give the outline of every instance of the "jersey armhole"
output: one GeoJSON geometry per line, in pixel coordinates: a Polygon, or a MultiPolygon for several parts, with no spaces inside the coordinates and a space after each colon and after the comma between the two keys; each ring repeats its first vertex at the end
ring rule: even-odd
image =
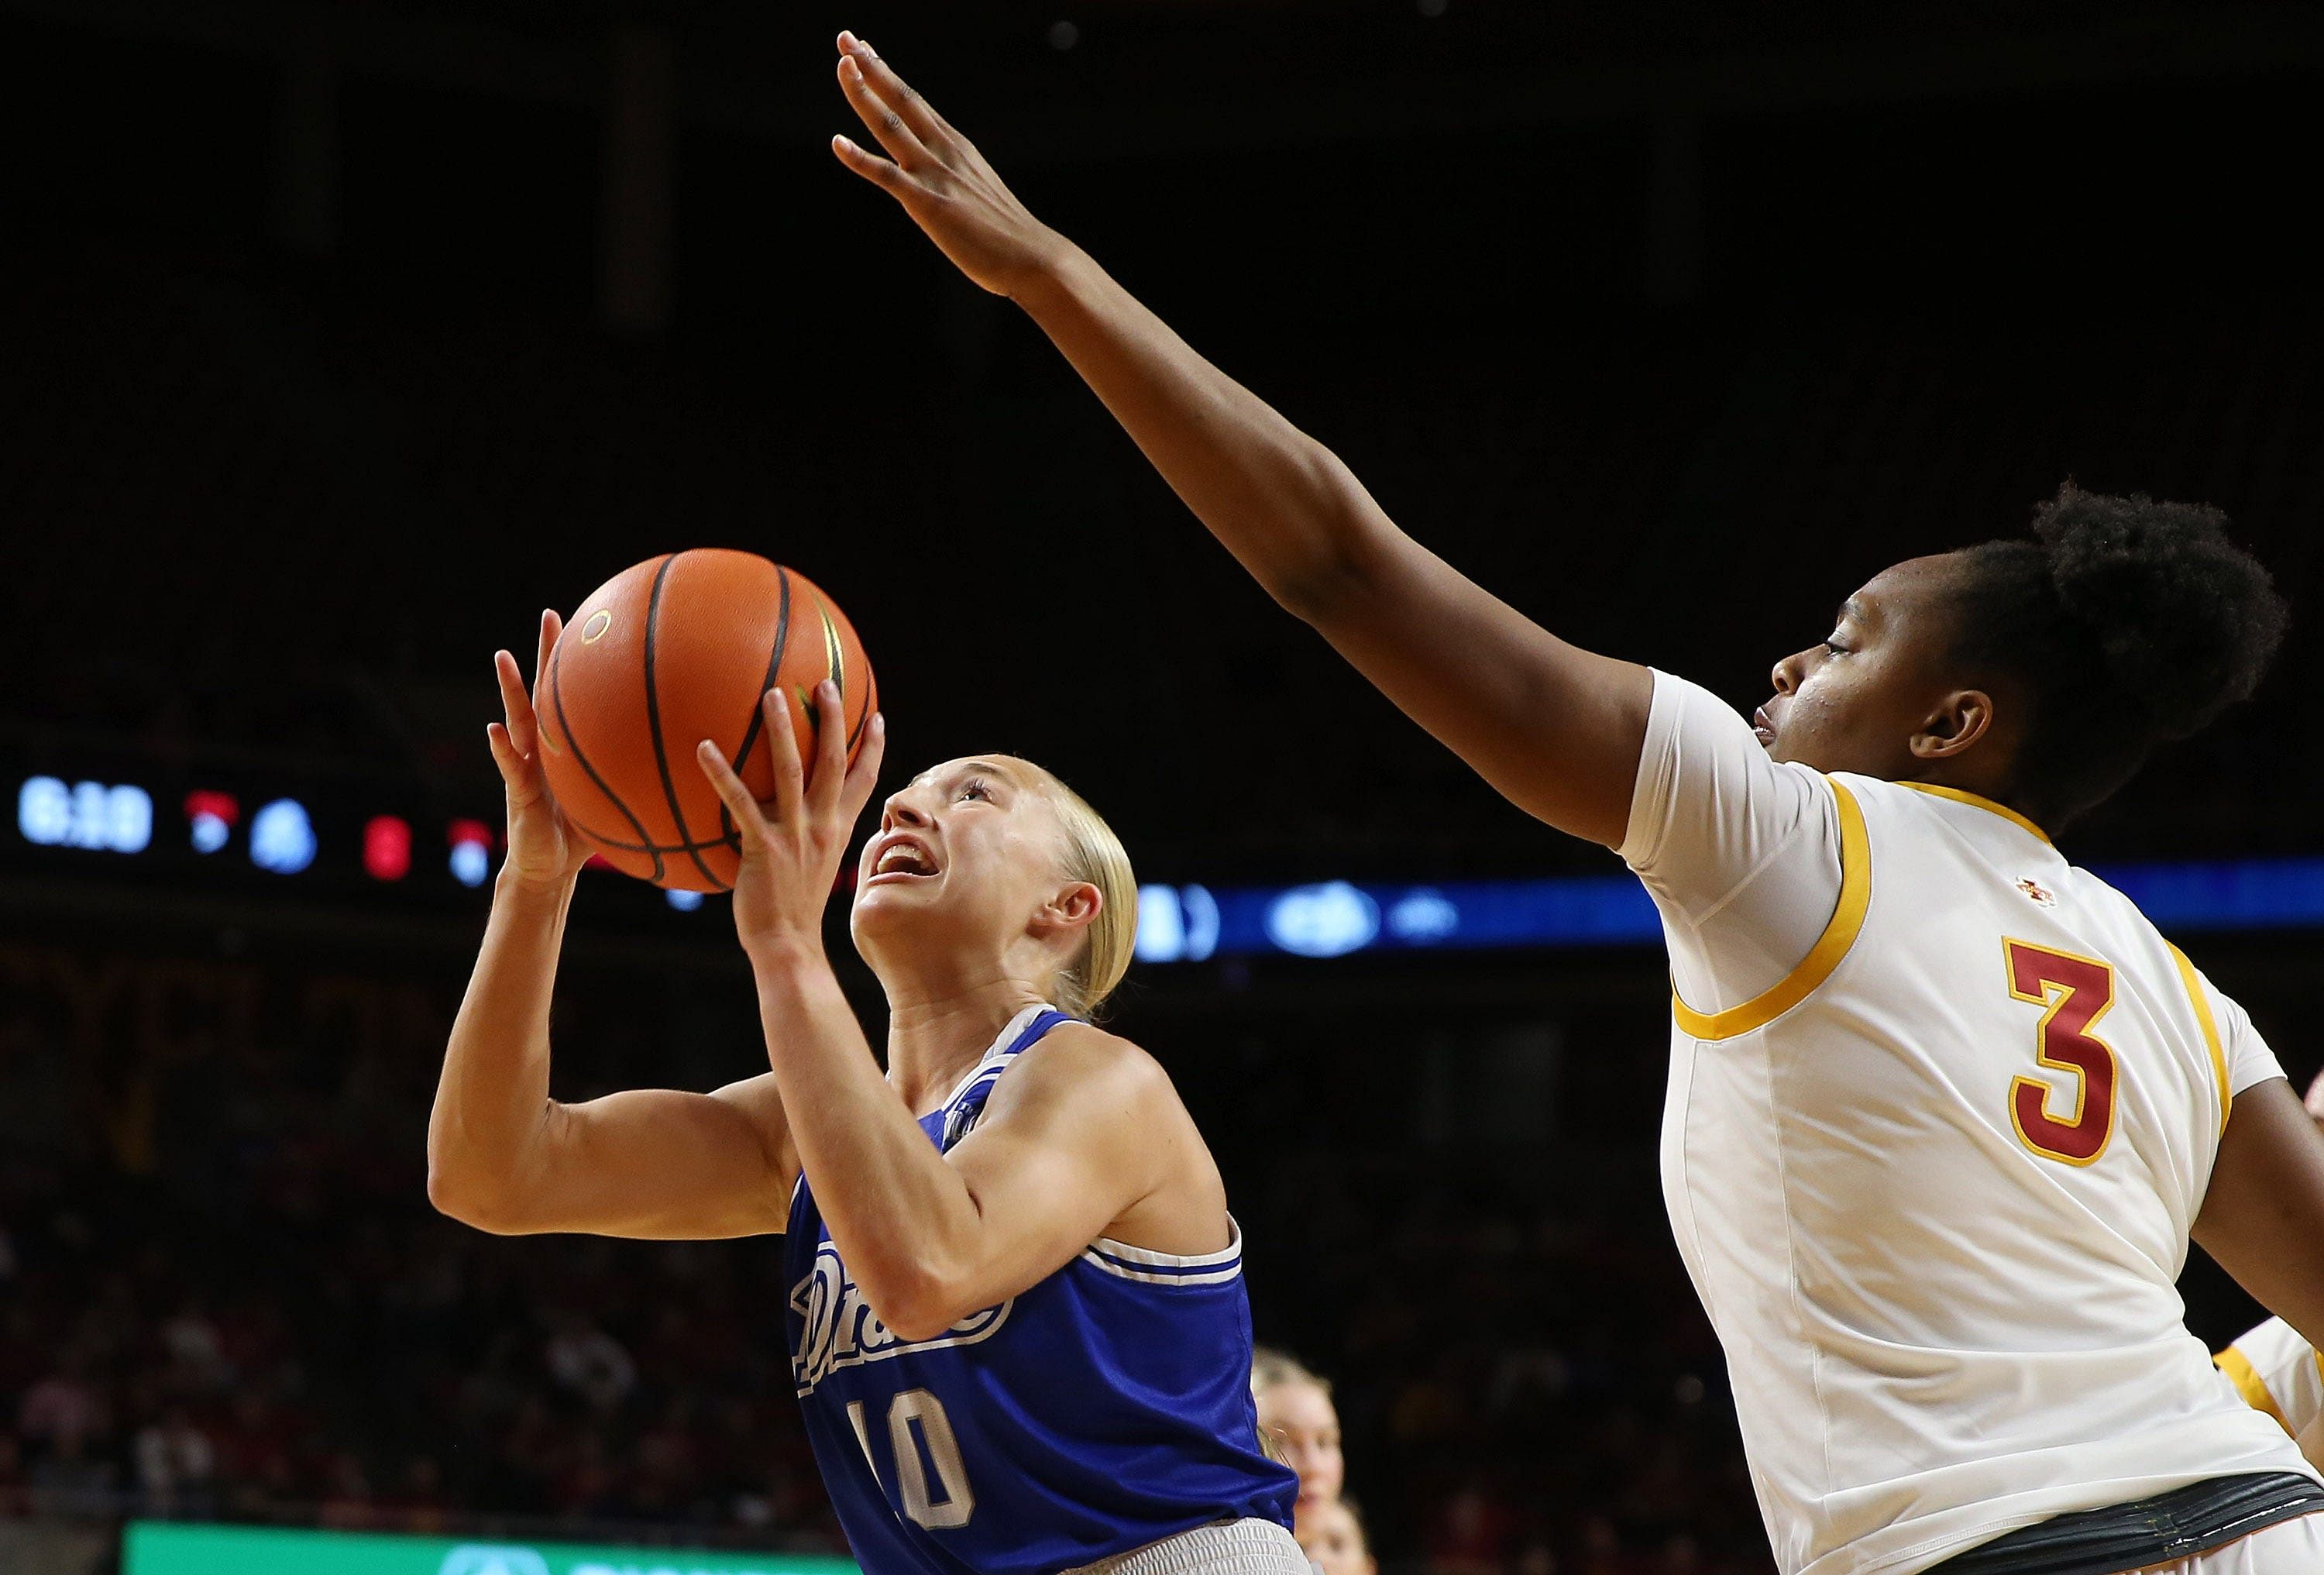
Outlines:
{"type": "Polygon", "coordinates": [[[1169,1255],[1102,1237],[1079,1255],[1083,1261],[1120,1278],[1149,1285],[1182,1286],[1217,1285],[1240,1277],[1243,1239],[1239,1222],[1230,1214],[1231,1240],[1226,1248],[1213,1253],[1199,1255],[1169,1255]]]}
{"type": "Polygon", "coordinates": [[[1870,893],[1870,864],[1868,833],[1861,808],[1852,792],[1834,778],[1825,778],[1835,800],[1840,835],[1841,886],[1831,919],[1806,957],[1784,978],[1755,998],[1719,1012],[1702,1014],[1687,1006],[1673,986],[1672,1010],[1678,1027],[1695,1039],[1712,1042],[1736,1037],[1766,1025],[1802,1002],[1828,979],[1851,950],[1867,916],[1870,893]]]}
{"type": "Polygon", "coordinates": [[[2219,1096],[2219,1132],[2224,1135],[2231,1112],[2232,1101],[2231,1082],[2223,1043],[2200,977],[2187,956],[2175,945],[2168,946],[2190,999],[2213,1065],[2219,1096]]]}

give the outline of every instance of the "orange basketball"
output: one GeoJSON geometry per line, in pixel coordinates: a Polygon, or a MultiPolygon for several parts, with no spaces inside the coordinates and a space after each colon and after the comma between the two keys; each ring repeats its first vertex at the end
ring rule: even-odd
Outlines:
{"type": "Polygon", "coordinates": [[[814,686],[827,677],[840,685],[851,763],[861,747],[877,700],[872,673],[853,629],[834,603],[805,576],[749,552],[706,548],[664,555],[627,568],[591,594],[569,620],[540,683],[536,702],[548,784],[574,830],[619,870],[664,887],[699,891],[729,889],[738,870],[739,843],[731,818],[696,762],[696,747],[706,737],[721,748],[757,798],[773,797],[773,772],[760,700],[769,688],[780,688],[789,706],[799,749],[810,775],[815,768],[814,686]]]}

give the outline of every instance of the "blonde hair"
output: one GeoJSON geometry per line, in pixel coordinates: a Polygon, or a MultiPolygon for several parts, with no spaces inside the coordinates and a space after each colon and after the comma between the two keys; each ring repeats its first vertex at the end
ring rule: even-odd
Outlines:
{"type": "Polygon", "coordinates": [[[1062,870],[1068,879],[1093,884],[1102,898],[1099,911],[1087,928],[1080,949],[1051,987],[1056,1007],[1075,1017],[1091,1020],[1121,981],[1133,957],[1138,912],[1138,886],[1127,852],[1112,829],[1086,801],[1047,769],[1035,766],[1056,814],[1066,843],[1062,870]]]}
{"type": "Polygon", "coordinates": [[[1331,1383],[1284,1351],[1265,1346],[1254,1346],[1250,1387],[1255,1397],[1272,1388],[1287,1384],[1304,1384],[1315,1387],[1329,1400],[1333,1392],[1331,1383]]]}

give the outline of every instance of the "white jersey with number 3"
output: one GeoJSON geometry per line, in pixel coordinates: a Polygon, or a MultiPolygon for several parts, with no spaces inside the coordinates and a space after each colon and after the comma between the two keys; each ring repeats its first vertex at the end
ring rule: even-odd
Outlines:
{"type": "Polygon", "coordinates": [[[2209,986],[2124,896],[2063,859],[2039,828],[2009,810],[1965,795],[1773,762],[1737,714],[1699,687],[1659,673],[1623,855],[1655,895],[1672,954],[1675,1027],[1663,1138],[1665,1190],[1679,1246],[1726,1350],[1745,1443],[1778,1565],[1788,1575],[1908,1575],[2024,1524],[2240,1472],[2311,1471],[2282,1428],[2245,1404],[2185,1325],[2177,1280],[2234,1094],[2282,1071],[2239,1008],[2209,986]]]}

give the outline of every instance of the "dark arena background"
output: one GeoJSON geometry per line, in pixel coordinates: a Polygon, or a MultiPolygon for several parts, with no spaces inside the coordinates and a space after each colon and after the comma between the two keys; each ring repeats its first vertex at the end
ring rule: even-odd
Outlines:
{"type": "MultiPolygon", "coordinates": [[[[1165,1062],[1218,1155],[1245,1230],[1257,1332],[1334,1379],[1353,1496],[1390,1575],[1741,1575],[1772,1570],[1714,1340],[1674,1250],[1656,1182],[1668,981],[1646,912],[1616,862],[1507,806],[1258,590],[1185,511],[1027,320],[963,281],[888,202],[834,163],[833,33],[858,29],[982,146],[1025,198],[1216,360],[1341,453],[1405,527],[1563,635],[1700,679],[1747,710],[1853,585],[1895,557],[2016,530],[2061,481],[2220,504],[2294,603],[2294,633],[2260,697],[2075,829],[2067,852],[2121,880],[2255,1018],[2301,1086],[2324,1059],[2311,1000],[2324,902],[2318,520],[2324,516],[2324,331],[2310,246],[2324,15],[2273,5],[1518,4],[1509,0],[609,5],[594,0],[0,0],[0,1567],[27,1572],[214,1570],[771,1570],[844,1552],[790,1395],[773,1246],[488,1238],[429,1209],[422,1128],[500,853],[489,657],[622,566],[674,547],[746,547],[804,568],[848,609],[879,671],[893,780],[952,754],[1009,749],[1050,765],[1114,821],[1148,882],[1140,955],[1113,1022],[1165,1062]],[[334,1533],[283,1561],[187,1550],[208,1522],[334,1533]]],[[[585,875],[556,1010],[557,1092],[713,1086],[766,1067],[747,971],[725,909],[585,875]]],[[[2222,1344],[2259,1314],[2199,1252],[2184,1280],[2192,1328],[2222,1344]]],[[[877,1041],[880,995],[835,929],[833,951],[877,1041]]]]}

